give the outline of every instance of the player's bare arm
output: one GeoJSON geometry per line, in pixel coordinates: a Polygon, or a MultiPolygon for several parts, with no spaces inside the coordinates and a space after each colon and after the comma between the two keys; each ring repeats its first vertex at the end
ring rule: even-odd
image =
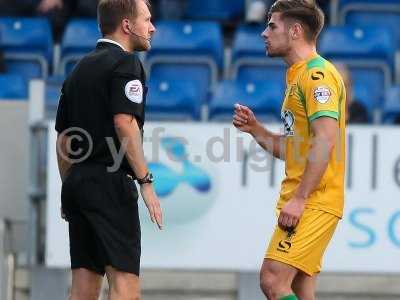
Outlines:
{"type": "Polygon", "coordinates": [[[263,149],[269,152],[273,156],[282,160],[285,160],[285,135],[276,134],[264,128],[262,124],[257,120],[252,110],[247,107],[242,105],[236,104],[233,119],[233,125],[238,129],[243,132],[249,133],[263,149]]]}
{"type": "MultiPolygon", "coordinates": [[[[134,172],[138,178],[144,178],[148,172],[148,169],[143,150],[141,132],[135,118],[131,115],[121,114],[114,115],[114,124],[118,137],[121,142],[122,147],[125,147],[125,151],[127,159],[134,172]]],[[[152,184],[142,184],[140,187],[140,191],[143,198],[148,209],[151,220],[157,224],[160,229],[162,229],[162,212],[159,200],[154,191],[152,184]]]]}
{"type": "Polygon", "coordinates": [[[337,140],[338,125],[337,120],[329,117],[322,117],[315,120],[311,123],[311,128],[314,135],[313,142],[309,153],[305,170],[303,174],[302,179],[292,199],[288,201],[281,211],[278,223],[283,228],[294,228],[298,223],[304,210],[307,199],[319,184],[328,166],[330,156],[331,156],[337,140]]]}

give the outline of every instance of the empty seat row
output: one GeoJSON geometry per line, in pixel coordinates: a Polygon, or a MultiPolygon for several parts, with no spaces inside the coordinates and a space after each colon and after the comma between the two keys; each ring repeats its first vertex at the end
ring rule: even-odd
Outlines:
{"type": "MultiPolygon", "coordinates": [[[[152,64],[159,56],[166,56],[171,59],[186,56],[211,65],[215,65],[218,70],[222,70],[224,58],[224,50],[223,37],[219,23],[213,22],[162,21],[157,23],[157,31],[153,39],[153,48],[148,54],[148,58],[152,64]]],[[[396,48],[395,42],[391,39],[392,33],[388,31],[386,27],[381,27],[374,24],[374,26],[328,27],[322,35],[320,46],[321,53],[330,56],[343,56],[361,59],[371,59],[385,62],[389,67],[393,65],[396,48]]],[[[49,24],[45,19],[21,18],[0,18],[0,47],[6,52],[8,61],[13,56],[23,56],[24,60],[33,55],[35,59],[40,57],[50,66],[52,62],[53,47],[49,24]]],[[[80,19],[71,21],[67,27],[61,43],[61,67],[55,66],[61,74],[69,73],[71,68],[68,63],[72,64],[83,55],[93,49],[100,34],[95,20],[80,19]]],[[[265,59],[265,45],[260,35],[263,30],[263,26],[256,26],[242,25],[237,29],[233,44],[232,64],[241,63],[248,58],[265,59]]],[[[46,73],[48,69],[44,69],[41,74],[46,73]]],[[[32,75],[38,75],[36,71],[32,75]]]]}
{"type": "Polygon", "coordinates": [[[400,1],[396,0],[384,0],[380,1],[364,0],[339,0],[339,24],[357,26],[363,26],[367,25],[374,26],[377,24],[380,26],[386,27],[394,38],[394,41],[397,47],[400,48],[400,32],[398,28],[400,24],[400,1]]]}
{"type": "MultiPolygon", "coordinates": [[[[163,21],[157,24],[158,31],[154,36],[152,50],[147,54],[146,65],[151,77],[158,81],[189,79],[198,86],[205,99],[213,92],[220,77],[224,61],[222,32],[218,23],[206,22],[163,21]]],[[[319,51],[329,59],[341,60],[346,62],[350,68],[355,86],[365,86],[375,99],[383,98],[383,91],[391,85],[394,61],[395,44],[386,28],[365,26],[347,27],[328,27],[323,33],[319,43],[319,51]]],[[[47,21],[40,19],[20,19],[2,18],[0,22],[1,39],[0,44],[6,55],[7,64],[11,72],[22,74],[29,77],[46,65],[52,65],[52,42],[47,21]],[[34,20],[40,25],[36,29],[34,20]],[[22,67],[26,65],[27,71],[22,67]]],[[[264,27],[258,26],[242,25],[237,29],[233,43],[230,78],[245,82],[265,80],[270,78],[279,79],[283,82],[286,68],[282,61],[266,58],[265,53],[265,46],[260,35],[264,27]]],[[[92,49],[100,35],[95,20],[72,20],[65,32],[61,46],[61,56],[58,71],[63,75],[69,72],[80,58],[92,49]]],[[[368,106],[378,107],[380,102],[376,100],[368,106]]]]}
{"type": "MultiPolygon", "coordinates": [[[[247,105],[252,108],[260,120],[267,121],[279,121],[282,99],[285,87],[281,80],[248,81],[224,80],[218,83],[214,92],[209,96],[197,85],[192,80],[158,80],[153,78],[148,81],[149,90],[147,104],[147,119],[152,120],[196,120],[207,119],[215,121],[231,121],[233,109],[235,102],[247,105]],[[202,113],[205,107],[209,111],[206,119],[202,113]]],[[[12,74],[0,75],[0,99],[28,99],[28,83],[24,77],[12,74]]],[[[383,123],[392,123],[400,117],[400,86],[393,86],[387,90],[380,106],[383,116],[383,123]]],[[[45,97],[47,110],[55,112],[57,108],[63,77],[49,77],[46,81],[45,97]]],[[[353,92],[353,100],[361,103],[367,110],[370,123],[372,122],[376,98],[367,87],[356,83],[352,88],[353,92]]]]}
{"type": "MultiPolygon", "coordinates": [[[[400,31],[398,30],[400,23],[400,1],[396,0],[384,0],[380,1],[364,0],[339,0],[339,15],[337,18],[339,24],[356,27],[359,26],[364,27],[368,26],[375,27],[377,23],[381,28],[385,28],[390,34],[390,38],[397,49],[400,49],[400,31]]],[[[394,75],[396,83],[400,83],[400,60],[394,61],[396,60],[392,59],[391,70],[394,75]]]]}

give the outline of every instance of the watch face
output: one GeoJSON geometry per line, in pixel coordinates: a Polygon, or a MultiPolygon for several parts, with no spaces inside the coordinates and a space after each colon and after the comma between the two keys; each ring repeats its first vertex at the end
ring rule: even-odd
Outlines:
{"type": "Polygon", "coordinates": [[[149,172],[143,179],[139,180],[138,181],[139,184],[152,183],[154,181],[154,177],[153,177],[152,173],[149,172]]]}
{"type": "Polygon", "coordinates": [[[149,173],[148,180],[149,178],[149,182],[153,182],[154,181],[154,177],[152,173],[149,173]]]}
{"type": "Polygon", "coordinates": [[[154,179],[153,180],[153,175],[150,173],[149,173],[144,180],[146,183],[152,183],[154,179]]]}

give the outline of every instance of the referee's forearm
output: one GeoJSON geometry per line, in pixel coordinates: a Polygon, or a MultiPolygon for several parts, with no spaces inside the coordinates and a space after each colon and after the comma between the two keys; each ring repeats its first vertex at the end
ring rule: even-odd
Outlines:
{"type": "Polygon", "coordinates": [[[125,155],[127,159],[137,178],[143,178],[147,174],[148,170],[147,164],[145,158],[142,143],[142,138],[140,129],[135,118],[130,117],[130,120],[125,118],[121,118],[118,120],[114,119],[114,123],[117,134],[122,146],[125,146],[125,155]]]}
{"type": "Polygon", "coordinates": [[[70,169],[72,164],[67,160],[65,158],[68,152],[67,151],[67,144],[68,140],[67,136],[63,135],[58,135],[57,140],[57,160],[59,172],[61,179],[62,183],[64,181],[70,169]]]}
{"type": "Polygon", "coordinates": [[[273,133],[265,128],[259,123],[251,134],[258,144],[265,150],[278,159],[285,160],[285,136],[283,135],[273,133]]]}

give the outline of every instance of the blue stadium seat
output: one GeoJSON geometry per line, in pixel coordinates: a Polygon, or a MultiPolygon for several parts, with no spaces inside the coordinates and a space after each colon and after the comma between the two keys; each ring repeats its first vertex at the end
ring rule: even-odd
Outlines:
{"type": "Polygon", "coordinates": [[[187,7],[186,16],[191,19],[210,19],[223,21],[227,21],[239,18],[243,16],[245,8],[245,0],[215,0],[211,1],[197,0],[188,0],[187,7]]]}
{"type": "Polygon", "coordinates": [[[255,25],[242,25],[238,27],[235,35],[232,52],[231,77],[238,80],[265,80],[268,78],[279,78],[283,81],[285,81],[286,66],[284,64],[281,60],[271,59],[266,57],[266,49],[265,44],[261,36],[261,34],[265,28],[263,26],[255,25]]]}
{"type": "Polygon", "coordinates": [[[233,73],[232,78],[240,81],[245,80],[255,81],[266,80],[270,78],[281,80],[283,82],[285,82],[286,74],[286,67],[283,62],[278,61],[274,60],[271,64],[261,65],[263,64],[253,64],[255,65],[247,64],[241,65],[238,69],[236,73],[233,73]]]}
{"type": "Polygon", "coordinates": [[[383,122],[386,123],[391,124],[389,123],[399,122],[400,118],[400,86],[394,86],[389,89],[386,93],[386,97],[383,112],[383,122]]]}
{"type": "Polygon", "coordinates": [[[211,120],[221,121],[232,120],[232,117],[235,103],[239,103],[250,107],[255,113],[260,120],[276,121],[280,119],[281,106],[284,93],[284,83],[279,80],[275,80],[247,82],[241,81],[225,80],[219,84],[215,92],[209,105],[209,116],[211,120]]]}
{"type": "Polygon", "coordinates": [[[4,17],[0,19],[0,49],[4,52],[6,65],[8,72],[12,73],[21,74],[27,78],[41,78],[47,76],[49,67],[51,65],[53,52],[53,41],[50,26],[47,20],[43,18],[21,18],[4,17]]]}
{"type": "Polygon", "coordinates": [[[392,32],[396,37],[396,43],[399,48],[400,36],[398,32],[398,24],[400,16],[400,0],[394,0],[339,0],[338,7],[338,17],[340,24],[369,25],[379,24],[379,26],[384,25],[392,28],[392,32]]]}
{"type": "Polygon", "coordinates": [[[237,27],[233,44],[232,55],[232,60],[235,61],[244,57],[245,58],[251,57],[260,58],[265,58],[266,54],[266,49],[265,44],[261,35],[265,28],[260,25],[253,25],[243,24],[237,27]]]}
{"type": "Polygon", "coordinates": [[[394,64],[395,45],[393,41],[391,33],[386,27],[377,25],[371,26],[338,26],[328,27],[323,33],[319,42],[319,51],[324,55],[332,58],[341,59],[354,59],[358,60],[363,59],[372,59],[382,61],[389,65],[394,64]]]}
{"type": "Polygon", "coordinates": [[[347,13],[344,17],[344,23],[348,25],[357,26],[366,26],[370,25],[379,24],[379,26],[385,26],[391,30],[391,33],[395,35],[396,39],[396,47],[400,49],[400,30],[398,30],[400,23],[400,0],[399,3],[399,9],[397,12],[392,10],[386,11],[359,10],[352,10],[347,13]]]}
{"type": "Polygon", "coordinates": [[[379,94],[381,99],[384,90],[392,84],[394,70],[391,68],[394,66],[395,46],[395,41],[393,41],[391,33],[386,28],[377,26],[371,27],[348,26],[346,27],[339,26],[337,27],[330,27],[325,30],[320,39],[319,44],[319,50],[323,56],[329,59],[339,60],[345,63],[349,68],[352,75],[353,81],[361,83],[368,87],[372,90],[374,95],[379,94]]]}
{"type": "Polygon", "coordinates": [[[26,80],[23,76],[15,74],[0,74],[0,99],[13,100],[26,100],[28,97],[28,85],[26,80]]]}
{"type": "Polygon", "coordinates": [[[341,9],[344,7],[351,5],[357,5],[357,7],[362,7],[360,8],[370,5],[379,6],[394,5],[398,5],[400,4],[398,0],[339,0],[339,5],[341,9]]]}
{"type": "Polygon", "coordinates": [[[148,59],[161,55],[166,55],[178,57],[185,56],[195,57],[198,56],[205,57],[215,62],[220,69],[223,65],[223,38],[220,26],[217,22],[197,21],[161,21],[156,24],[157,30],[152,41],[152,49],[147,55],[148,59]]]}
{"type": "Polygon", "coordinates": [[[97,23],[95,19],[74,19],[69,22],[66,28],[62,39],[61,48],[61,55],[60,64],[58,72],[60,75],[64,75],[70,73],[76,63],[85,55],[94,49],[96,46],[97,41],[101,36],[97,23]]]}
{"type": "Polygon", "coordinates": [[[198,85],[194,81],[186,80],[158,80],[152,77],[149,83],[149,90],[147,99],[146,114],[146,119],[153,120],[200,120],[201,116],[201,111],[202,105],[205,101],[206,94],[200,90],[198,85]]]}
{"type": "Polygon", "coordinates": [[[216,23],[212,22],[194,22],[172,21],[162,21],[156,24],[157,29],[152,42],[152,48],[146,57],[146,65],[149,75],[165,79],[181,78],[196,80],[199,85],[204,89],[208,89],[216,84],[219,72],[223,66],[223,40],[220,26],[216,23]]]}
{"type": "Polygon", "coordinates": [[[373,86],[366,84],[362,81],[357,80],[357,77],[352,76],[352,87],[353,101],[356,101],[362,104],[366,109],[368,113],[368,118],[369,122],[373,122],[374,118],[374,113],[378,110],[376,109],[382,110],[382,102],[381,100],[382,94],[374,90],[373,86]]]}

